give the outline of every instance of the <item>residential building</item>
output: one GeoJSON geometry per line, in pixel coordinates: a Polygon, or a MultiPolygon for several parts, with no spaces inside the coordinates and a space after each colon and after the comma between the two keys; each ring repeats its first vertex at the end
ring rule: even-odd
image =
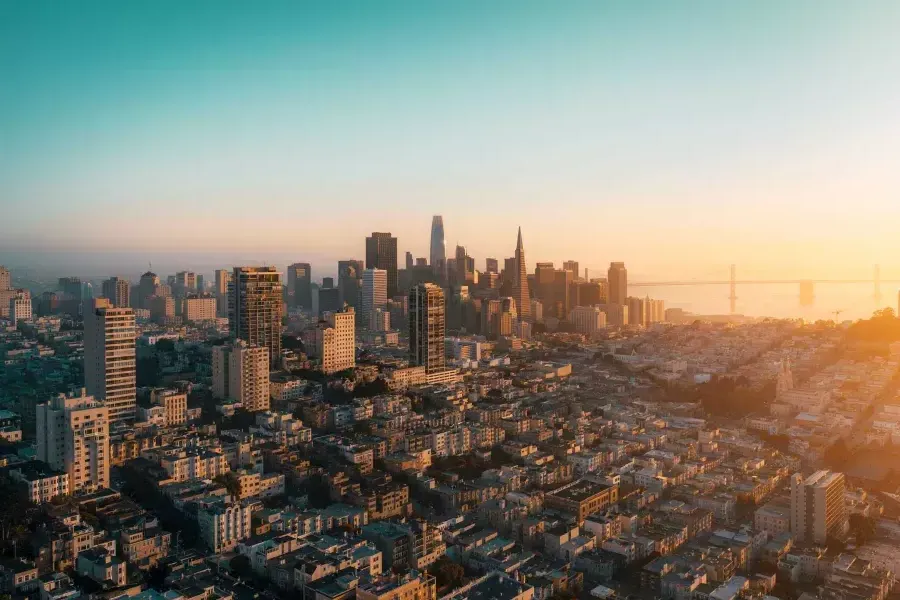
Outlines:
{"type": "Polygon", "coordinates": [[[281,350],[281,322],[283,302],[281,276],[274,267],[234,267],[232,281],[229,286],[229,324],[232,335],[236,338],[245,341],[251,346],[267,347],[270,364],[275,364],[280,360],[281,350]]]}
{"type": "Polygon", "coordinates": [[[14,294],[9,298],[9,313],[10,319],[13,323],[17,323],[21,321],[28,322],[32,322],[32,302],[29,290],[25,289],[17,289],[14,294]]]}
{"type": "Polygon", "coordinates": [[[187,394],[178,390],[168,389],[153,389],[151,392],[151,404],[164,408],[164,413],[163,420],[164,426],[174,426],[184,424],[187,420],[187,394]]]}
{"type": "Polygon", "coordinates": [[[362,325],[369,327],[374,318],[375,310],[379,308],[383,309],[387,306],[388,294],[388,271],[376,268],[367,268],[362,275],[361,313],[362,325]]]}
{"type": "Polygon", "coordinates": [[[23,484],[26,490],[26,495],[33,504],[41,504],[52,500],[57,497],[69,495],[69,477],[67,473],[61,470],[53,470],[47,463],[40,461],[31,461],[12,468],[9,473],[11,478],[23,484]]]}
{"type": "Polygon", "coordinates": [[[356,600],[437,600],[436,581],[434,577],[424,572],[413,570],[404,575],[386,575],[381,577],[360,582],[356,590],[356,600]]]}
{"type": "Polygon", "coordinates": [[[184,321],[189,323],[194,322],[212,321],[217,318],[218,304],[214,295],[207,293],[189,294],[183,301],[182,316],[184,321]]]}
{"type": "Polygon", "coordinates": [[[84,316],[84,356],[85,386],[89,395],[105,402],[111,422],[134,420],[136,407],[136,379],[135,318],[133,308],[115,308],[107,298],[97,298],[90,301],[84,316]]]}
{"type": "Polygon", "coordinates": [[[130,299],[131,286],[129,280],[115,276],[102,282],[102,295],[110,301],[116,308],[125,308],[131,306],[130,299]]]}
{"type": "Polygon", "coordinates": [[[843,473],[838,473],[826,470],[820,470],[805,478],[798,472],[791,477],[791,531],[796,540],[818,543],[825,543],[828,537],[843,535],[847,529],[847,513],[845,503],[845,482],[843,473]]]}
{"type": "Polygon", "coordinates": [[[212,386],[213,396],[218,399],[231,399],[241,403],[249,411],[268,410],[270,397],[269,390],[269,351],[266,347],[252,346],[243,340],[237,340],[229,345],[213,347],[212,366],[212,386]]]}
{"type": "Polygon", "coordinates": [[[611,486],[582,479],[565,485],[545,494],[545,505],[549,508],[555,508],[573,514],[579,523],[584,521],[587,516],[603,510],[612,504],[618,503],[618,486],[611,486]]]}
{"type": "Polygon", "coordinates": [[[320,322],[316,330],[316,336],[315,351],[321,363],[321,369],[324,373],[329,374],[341,371],[355,367],[356,346],[355,335],[355,311],[351,306],[342,311],[326,313],[324,320],[320,322]]]}
{"type": "Polygon", "coordinates": [[[228,291],[230,281],[232,277],[232,273],[225,269],[219,269],[215,271],[215,279],[214,284],[215,286],[214,293],[217,303],[217,316],[222,317],[227,317],[229,312],[228,305],[229,298],[228,291]]]}
{"type": "Polygon", "coordinates": [[[216,553],[230,551],[242,540],[250,537],[252,533],[251,514],[251,504],[247,502],[238,502],[230,504],[220,500],[203,504],[198,511],[198,519],[201,537],[209,548],[216,553]]]}
{"type": "Polygon", "coordinates": [[[606,327],[606,314],[597,306],[577,306],[569,312],[569,320],[574,326],[576,331],[588,335],[593,335],[606,327]]]}
{"type": "Polygon", "coordinates": [[[426,283],[411,288],[409,295],[409,356],[410,366],[424,366],[428,374],[445,369],[445,351],[444,346],[446,313],[443,289],[434,284],[426,283]]]}
{"type": "Polygon", "coordinates": [[[37,459],[47,464],[50,468],[65,472],[69,476],[68,489],[70,493],[91,492],[109,486],[110,455],[109,450],[109,410],[107,406],[91,397],[82,389],[79,395],[62,395],[36,406],[37,459]]]}

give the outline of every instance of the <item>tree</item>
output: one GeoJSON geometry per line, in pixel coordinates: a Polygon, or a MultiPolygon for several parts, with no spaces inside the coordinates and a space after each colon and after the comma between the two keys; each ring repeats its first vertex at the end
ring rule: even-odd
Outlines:
{"type": "Polygon", "coordinates": [[[229,565],[230,570],[235,574],[243,578],[251,577],[253,574],[251,563],[249,558],[242,554],[238,554],[230,560],[229,565]]]}
{"type": "Polygon", "coordinates": [[[236,497],[240,497],[240,485],[236,476],[233,473],[229,472],[224,474],[216,476],[214,480],[217,484],[223,485],[229,494],[236,497]]]}
{"type": "Polygon", "coordinates": [[[445,587],[454,588],[458,587],[462,584],[465,572],[462,566],[446,557],[441,557],[432,568],[432,572],[439,587],[445,587]]]}
{"type": "Polygon", "coordinates": [[[865,546],[869,541],[875,537],[877,525],[875,519],[854,513],[849,516],[849,532],[855,536],[857,546],[865,546]]]}

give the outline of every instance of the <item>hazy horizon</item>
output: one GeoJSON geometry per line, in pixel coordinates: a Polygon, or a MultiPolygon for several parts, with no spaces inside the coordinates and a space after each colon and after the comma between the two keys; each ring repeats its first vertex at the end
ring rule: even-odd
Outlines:
{"type": "Polygon", "coordinates": [[[635,279],[726,277],[729,263],[738,264],[739,276],[800,277],[866,277],[878,262],[884,278],[900,273],[900,241],[894,229],[900,215],[900,119],[900,4],[893,2],[590,2],[320,3],[284,2],[150,3],[84,2],[74,3],[0,2],[0,190],[0,262],[84,263],[113,270],[152,262],[200,271],[226,259],[276,263],[311,262],[322,274],[340,258],[363,258],[363,238],[373,231],[390,231],[399,238],[398,252],[427,257],[431,215],[443,214],[447,246],[465,245],[481,269],[484,258],[512,256],[516,227],[522,225],[528,262],[574,259],[596,271],[623,260],[635,279]]]}

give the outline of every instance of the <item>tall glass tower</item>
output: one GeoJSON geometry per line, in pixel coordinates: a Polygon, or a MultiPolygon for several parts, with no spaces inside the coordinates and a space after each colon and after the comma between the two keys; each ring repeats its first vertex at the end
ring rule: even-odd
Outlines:
{"type": "Polygon", "coordinates": [[[444,230],[442,216],[434,215],[432,222],[430,248],[430,264],[434,270],[443,276],[446,272],[446,263],[445,240],[444,230]]]}

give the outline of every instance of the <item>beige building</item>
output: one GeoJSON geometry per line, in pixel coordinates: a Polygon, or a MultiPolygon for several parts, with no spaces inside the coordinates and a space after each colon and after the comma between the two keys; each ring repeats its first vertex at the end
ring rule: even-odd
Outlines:
{"type": "Polygon", "coordinates": [[[436,588],[436,581],[434,577],[424,572],[412,571],[403,576],[391,575],[364,582],[357,587],[356,594],[357,600],[433,600],[437,599],[436,588]]]}
{"type": "Polygon", "coordinates": [[[79,396],[59,396],[36,406],[37,458],[53,468],[67,473],[69,481],[68,490],[73,493],[90,492],[109,486],[110,455],[109,450],[109,411],[106,405],[89,396],[83,388],[79,396]]]}
{"type": "Polygon", "coordinates": [[[147,307],[150,312],[151,319],[159,323],[166,323],[175,317],[175,301],[171,296],[158,295],[147,297],[146,301],[147,307]]]}
{"type": "Polygon", "coordinates": [[[250,346],[244,340],[238,340],[230,345],[213,347],[212,374],[213,396],[218,399],[232,399],[242,403],[244,408],[250,411],[268,410],[270,397],[269,392],[269,352],[267,348],[250,346]]]}
{"type": "Polygon", "coordinates": [[[228,317],[228,286],[231,280],[232,275],[230,271],[224,269],[220,269],[215,271],[214,293],[217,301],[217,317],[228,317]]]}
{"type": "Polygon", "coordinates": [[[596,306],[578,306],[570,311],[569,320],[573,325],[577,332],[587,335],[591,335],[595,334],[600,330],[606,327],[607,323],[606,318],[606,314],[596,306]]]}
{"type": "Polygon", "coordinates": [[[211,321],[217,319],[217,302],[215,297],[210,294],[189,294],[183,301],[182,315],[185,322],[190,322],[211,321]]]}
{"type": "Polygon", "coordinates": [[[206,544],[214,553],[219,553],[233,549],[238,542],[252,536],[251,512],[252,514],[251,503],[243,502],[228,504],[222,501],[207,504],[198,510],[198,519],[201,536],[206,544]]]}
{"type": "Polygon", "coordinates": [[[362,276],[361,309],[360,314],[362,321],[362,325],[370,328],[374,320],[375,310],[379,308],[385,308],[387,304],[388,274],[386,270],[374,268],[364,270],[362,276]]]}
{"type": "Polygon", "coordinates": [[[32,318],[32,302],[29,290],[25,289],[17,289],[9,300],[9,313],[10,319],[14,324],[20,321],[31,322],[32,318]]]}
{"type": "Polygon", "coordinates": [[[155,389],[151,391],[151,404],[164,408],[163,415],[163,421],[165,426],[173,426],[185,423],[187,419],[187,394],[176,390],[168,389],[155,389]]]}
{"type": "Polygon", "coordinates": [[[845,481],[843,473],[838,473],[826,470],[819,470],[805,479],[798,472],[791,477],[791,532],[796,540],[818,543],[825,543],[828,537],[843,535],[847,529],[847,513],[845,503],[845,481]]]}
{"type": "Polygon", "coordinates": [[[348,307],[343,311],[327,313],[323,322],[320,323],[316,330],[315,352],[321,362],[321,369],[324,373],[329,374],[355,367],[355,313],[353,308],[348,307]]]}
{"type": "Polygon", "coordinates": [[[283,309],[281,274],[273,267],[234,267],[232,280],[229,285],[229,325],[233,337],[245,341],[252,346],[264,347],[268,349],[270,363],[274,364],[279,361],[281,353],[281,321],[283,309]]]}
{"type": "Polygon", "coordinates": [[[108,299],[96,298],[89,302],[84,314],[84,354],[85,386],[89,394],[104,402],[108,408],[110,421],[134,421],[136,406],[135,316],[132,308],[114,308],[108,299]]]}
{"type": "Polygon", "coordinates": [[[131,289],[130,282],[126,279],[114,276],[102,283],[102,295],[109,300],[115,307],[122,308],[130,307],[130,295],[131,289]]]}

